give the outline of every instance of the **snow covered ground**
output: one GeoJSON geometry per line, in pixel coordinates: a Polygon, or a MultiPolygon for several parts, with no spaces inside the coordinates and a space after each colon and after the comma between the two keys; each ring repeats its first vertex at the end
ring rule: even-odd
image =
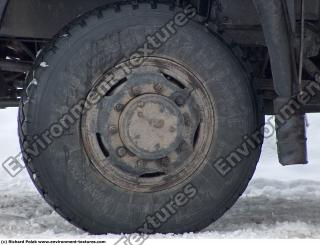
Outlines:
{"type": "MultiPolygon", "coordinates": [[[[267,139],[263,150],[263,154],[254,178],[245,193],[237,203],[222,219],[206,228],[203,232],[196,234],[186,234],[181,236],[185,238],[320,238],[320,152],[319,148],[320,128],[320,115],[309,115],[310,126],[308,130],[309,142],[309,152],[310,164],[305,166],[282,167],[278,164],[274,137],[267,139]]],[[[0,167],[0,238],[104,238],[119,238],[113,235],[95,237],[87,234],[71,225],[54,212],[42,199],[35,189],[24,170],[17,178],[12,178],[0,167]]],[[[19,153],[18,141],[16,131],[16,109],[0,110],[0,162],[4,161],[11,155],[15,155],[19,153]]],[[[174,235],[166,235],[165,238],[174,238],[174,235]]],[[[156,239],[163,235],[155,235],[156,239]]]]}

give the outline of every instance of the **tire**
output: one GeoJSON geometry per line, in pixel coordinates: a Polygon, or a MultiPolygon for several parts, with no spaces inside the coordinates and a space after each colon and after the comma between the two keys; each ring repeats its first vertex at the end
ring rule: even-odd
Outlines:
{"type": "MultiPolygon", "coordinates": [[[[199,231],[222,216],[236,201],[245,189],[254,172],[260,154],[262,141],[245,157],[227,172],[222,174],[223,166],[217,164],[222,157],[226,157],[244,142],[244,136],[249,136],[263,125],[261,112],[248,76],[227,45],[217,37],[206,30],[204,26],[192,21],[180,28],[175,35],[153,53],[149,60],[155,67],[158,61],[164,60],[190,71],[199,82],[199,88],[208,100],[199,111],[208,111],[208,118],[200,116],[205,129],[199,133],[206,143],[201,150],[196,152],[197,169],[191,164],[189,176],[176,177],[165,185],[161,185],[151,176],[150,186],[144,187],[113,179],[96,166],[84,142],[84,115],[61,133],[60,119],[80,100],[87,97],[90,90],[97,84],[100,77],[143,44],[146,36],[152,34],[173,18],[178,11],[161,4],[154,6],[141,4],[133,9],[131,5],[124,5],[113,8],[101,8],[81,17],[64,29],[44,51],[39,55],[37,63],[27,79],[28,86],[20,107],[19,118],[19,129],[20,141],[28,171],[37,188],[44,198],[60,215],[79,228],[94,234],[143,232],[148,233],[178,233],[199,231]]],[[[174,105],[165,99],[169,107],[174,105]]]]}

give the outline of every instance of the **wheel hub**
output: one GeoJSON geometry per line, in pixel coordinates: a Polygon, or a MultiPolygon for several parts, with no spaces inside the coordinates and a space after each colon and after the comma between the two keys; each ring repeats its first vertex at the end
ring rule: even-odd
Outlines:
{"type": "MultiPolygon", "coordinates": [[[[93,164],[105,178],[119,186],[126,189],[144,192],[166,189],[182,181],[199,168],[203,161],[212,139],[213,127],[213,113],[210,100],[204,89],[202,89],[202,83],[191,73],[179,64],[165,59],[155,58],[148,58],[141,67],[135,68],[129,76],[118,77],[117,81],[112,81],[113,85],[102,100],[85,114],[82,119],[82,131],[84,147],[93,164]]],[[[103,79],[96,86],[103,82],[103,79]]]]}
{"type": "Polygon", "coordinates": [[[183,124],[183,117],[177,106],[170,100],[164,96],[152,94],[146,94],[133,99],[125,108],[120,117],[119,126],[120,136],[126,147],[137,156],[142,159],[159,159],[167,156],[171,152],[178,147],[181,141],[181,127],[178,126],[183,124]]]}

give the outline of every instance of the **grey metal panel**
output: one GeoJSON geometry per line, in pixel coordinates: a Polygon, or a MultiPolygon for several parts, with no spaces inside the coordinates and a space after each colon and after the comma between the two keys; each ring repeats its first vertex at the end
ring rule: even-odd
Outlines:
{"type": "Polygon", "coordinates": [[[0,25],[1,25],[3,17],[3,15],[5,11],[8,1],[9,0],[0,0],[0,25]]]}
{"type": "Polygon", "coordinates": [[[66,0],[10,0],[7,6],[6,12],[4,16],[2,25],[0,31],[0,36],[10,36],[30,38],[50,38],[68,23],[79,15],[95,8],[111,2],[115,2],[115,0],[66,0]]]}

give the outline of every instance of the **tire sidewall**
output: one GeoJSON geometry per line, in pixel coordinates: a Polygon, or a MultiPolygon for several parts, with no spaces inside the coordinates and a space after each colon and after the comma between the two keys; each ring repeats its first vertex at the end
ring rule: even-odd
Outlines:
{"type": "MultiPolygon", "coordinates": [[[[170,201],[190,183],[197,189],[197,195],[185,206],[177,209],[177,213],[158,229],[157,232],[181,232],[198,230],[220,217],[236,200],[243,191],[254,171],[260,152],[259,147],[242,161],[226,176],[221,175],[214,164],[221,158],[227,156],[243,142],[243,137],[255,131],[260,121],[252,89],[245,73],[227,46],[216,37],[205,30],[203,26],[190,21],[186,26],[179,28],[177,34],[156,51],[152,56],[168,58],[176,61],[194,72],[203,81],[208,93],[212,99],[212,105],[214,112],[214,139],[202,168],[186,181],[170,189],[153,193],[132,193],[116,186],[104,178],[90,162],[82,145],[80,121],[76,122],[64,135],[54,140],[48,149],[32,161],[39,180],[54,204],[58,206],[61,212],[71,219],[73,223],[94,233],[115,232],[135,232],[145,221],[146,216],[154,214],[170,201]]],[[[145,42],[145,37],[155,32],[171,19],[175,14],[165,9],[152,10],[148,7],[141,6],[137,12],[128,7],[122,8],[122,14],[111,11],[102,18],[89,18],[84,26],[76,26],[70,30],[70,37],[58,39],[55,44],[57,50],[45,53],[41,58],[50,66],[39,67],[29,77],[29,82],[36,78],[38,85],[29,95],[28,116],[29,123],[27,129],[28,135],[40,135],[61,118],[73,105],[86,96],[96,79],[104,72],[132,53],[145,42]]]]}

